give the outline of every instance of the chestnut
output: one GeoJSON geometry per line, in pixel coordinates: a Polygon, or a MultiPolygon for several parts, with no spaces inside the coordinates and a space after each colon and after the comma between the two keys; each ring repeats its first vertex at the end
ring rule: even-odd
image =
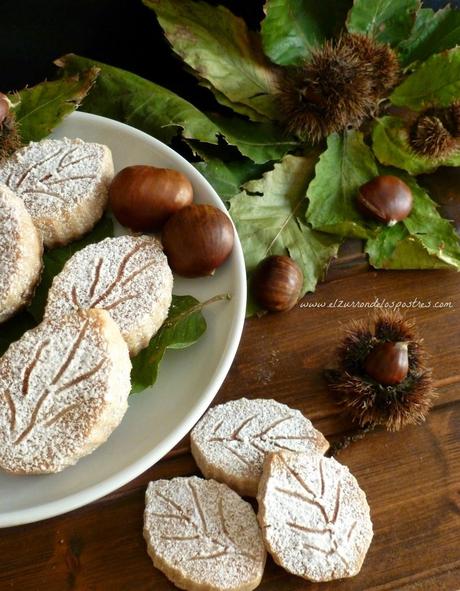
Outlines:
{"type": "Polygon", "coordinates": [[[408,347],[408,342],[391,342],[381,342],[375,345],[365,360],[364,365],[364,369],[367,374],[377,382],[386,386],[400,384],[407,376],[409,368],[408,347]]]}
{"type": "Polygon", "coordinates": [[[8,116],[10,111],[10,108],[11,104],[7,96],[0,92],[0,128],[2,127],[3,123],[8,116]]]}
{"type": "Polygon", "coordinates": [[[252,280],[252,292],[257,303],[266,310],[274,312],[278,312],[290,310],[298,301],[303,283],[303,274],[300,268],[294,260],[287,256],[272,255],[266,258],[261,261],[256,268],[252,280]]]}
{"type": "Polygon", "coordinates": [[[192,204],[185,207],[170,217],[163,228],[161,239],[169,264],[173,271],[184,277],[197,277],[211,275],[215,269],[222,265],[229,256],[233,248],[234,240],[234,232],[233,225],[228,216],[219,209],[211,205],[205,204],[192,204]]]}
{"type": "Polygon", "coordinates": [[[359,189],[357,200],[358,206],[361,212],[364,216],[376,219],[391,226],[409,216],[411,212],[413,204],[413,196],[410,187],[398,177],[390,175],[381,175],[362,185],[359,189]]]}
{"type": "Polygon", "coordinates": [[[109,199],[112,210],[116,218],[121,224],[130,228],[135,231],[159,231],[170,216],[193,201],[193,187],[185,175],[175,170],[144,165],[134,165],[122,169],[114,178],[109,189],[109,199]]]}

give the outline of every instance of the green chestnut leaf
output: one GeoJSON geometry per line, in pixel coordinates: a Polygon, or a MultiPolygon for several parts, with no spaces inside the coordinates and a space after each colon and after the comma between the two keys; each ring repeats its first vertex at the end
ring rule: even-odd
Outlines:
{"type": "Polygon", "coordinates": [[[449,5],[436,12],[429,8],[424,8],[418,11],[415,23],[410,36],[399,45],[398,50],[401,63],[406,66],[421,61],[428,59],[431,55],[454,47],[460,43],[460,10],[453,10],[449,5]]]}
{"type": "Polygon", "coordinates": [[[333,134],[328,137],[327,149],[321,156],[315,171],[315,176],[308,188],[309,206],[307,212],[307,220],[315,229],[344,237],[365,238],[372,236],[378,226],[375,222],[366,220],[361,216],[356,207],[356,196],[360,186],[378,175],[377,166],[372,152],[364,142],[362,133],[355,131],[347,131],[342,134],[333,134]]]}
{"type": "Polygon", "coordinates": [[[23,142],[38,141],[48,136],[51,132],[65,117],[76,109],[91,89],[97,78],[99,71],[94,65],[89,65],[78,73],[53,81],[45,81],[32,87],[27,87],[17,93],[8,96],[14,105],[13,109],[20,129],[21,138],[23,142]]]}
{"type": "Polygon", "coordinates": [[[316,0],[266,0],[264,8],[265,16],[261,24],[261,31],[262,41],[265,52],[272,61],[280,65],[297,65],[310,56],[312,50],[327,39],[336,35],[343,23],[348,10],[351,4],[350,0],[324,0],[320,2],[316,0]]]}
{"type": "Polygon", "coordinates": [[[440,260],[457,269],[460,269],[460,239],[456,232],[454,225],[448,220],[443,218],[439,213],[437,206],[424,189],[419,186],[414,178],[409,175],[403,173],[399,175],[407,183],[412,191],[414,198],[414,204],[411,214],[402,222],[412,236],[417,238],[429,254],[435,256],[440,260]]]}
{"type": "Polygon", "coordinates": [[[428,252],[415,236],[411,236],[406,227],[402,224],[398,224],[390,228],[386,228],[375,237],[366,241],[365,251],[369,257],[369,263],[376,269],[394,270],[415,269],[441,269],[450,268],[450,266],[428,252]]]}
{"type": "Polygon", "coordinates": [[[223,6],[214,7],[205,2],[199,2],[192,0],[144,0],[144,4],[155,12],[159,22],[174,50],[201,80],[205,80],[211,89],[216,89],[215,97],[219,101],[224,97],[224,104],[239,112],[251,117],[253,112],[268,119],[276,119],[277,111],[274,96],[276,81],[275,71],[263,52],[259,35],[248,30],[246,23],[223,6]],[[242,111],[238,105],[243,105],[242,111]]]}
{"type": "Polygon", "coordinates": [[[169,90],[129,72],[83,57],[72,54],[68,54],[58,59],[56,64],[62,68],[65,75],[78,73],[95,66],[100,70],[98,82],[86,98],[81,110],[115,119],[140,129],[167,143],[181,130],[184,137],[195,139],[217,145],[219,130],[210,119],[190,103],[169,90]]]}
{"type": "Polygon", "coordinates": [[[394,166],[402,169],[413,175],[432,172],[441,166],[460,166],[460,149],[447,157],[432,158],[419,154],[412,149],[409,142],[409,134],[408,123],[399,117],[391,116],[387,116],[377,120],[372,133],[373,150],[375,155],[382,164],[394,166]]]}
{"type": "Polygon", "coordinates": [[[256,123],[237,117],[225,117],[221,115],[206,115],[177,95],[166,89],[127,71],[71,54],[60,58],[57,63],[67,72],[83,71],[92,65],[97,67],[100,74],[99,82],[85,100],[82,109],[88,112],[108,116],[136,127],[170,144],[179,127],[185,138],[217,145],[220,135],[230,144],[238,148],[241,154],[258,163],[279,159],[289,151],[296,149],[299,145],[298,141],[286,135],[280,127],[271,122],[256,123]]]}
{"type": "Polygon", "coordinates": [[[261,164],[271,160],[279,160],[287,153],[300,147],[299,141],[292,137],[289,137],[281,127],[271,122],[256,122],[248,121],[240,117],[225,117],[215,114],[209,117],[218,127],[220,132],[228,143],[236,147],[242,154],[256,163],[261,164]]]}
{"type": "MultiPolygon", "coordinates": [[[[271,167],[270,163],[263,165],[257,165],[247,159],[224,162],[220,158],[205,156],[204,161],[193,164],[197,169],[210,183],[224,202],[228,202],[241,191],[243,185],[248,181],[259,177],[271,167]]],[[[204,153],[199,147],[198,151],[203,158],[204,153]]]]}
{"type": "Polygon", "coordinates": [[[157,378],[160,364],[167,349],[183,349],[195,344],[207,329],[206,321],[201,311],[205,303],[201,304],[197,299],[188,295],[183,296],[173,295],[172,303],[167,318],[161,328],[151,340],[148,346],[135,356],[132,360],[131,380],[132,384],[131,394],[139,392],[154,384],[157,378]]]}
{"type": "MultiPolygon", "coordinates": [[[[288,155],[270,171],[265,173],[261,179],[253,180],[245,184],[242,192],[234,197],[230,203],[230,213],[235,223],[243,248],[248,275],[250,276],[259,262],[269,255],[290,255],[301,268],[304,276],[302,295],[308,291],[314,291],[317,283],[324,275],[331,258],[337,255],[340,239],[313,230],[302,220],[307,206],[306,190],[314,171],[315,157],[300,157],[288,155]]],[[[250,300],[247,311],[251,313],[256,310],[250,300]]]]}
{"type": "Polygon", "coordinates": [[[436,204],[429,196],[424,189],[419,186],[414,178],[407,174],[390,169],[382,169],[381,174],[396,174],[410,187],[413,194],[414,200],[412,212],[406,219],[391,227],[383,227],[377,235],[367,241],[365,250],[369,255],[370,264],[376,268],[393,269],[415,269],[460,268],[460,241],[453,224],[440,215],[436,204]]]}
{"type": "Polygon", "coordinates": [[[430,107],[448,107],[454,102],[460,99],[460,47],[456,47],[438,54],[433,55],[424,62],[397,87],[390,96],[391,102],[397,106],[406,107],[415,111],[421,111],[430,107]]]}
{"type": "Polygon", "coordinates": [[[409,36],[413,26],[416,12],[420,6],[419,0],[354,0],[353,6],[348,15],[347,22],[347,28],[350,33],[360,33],[368,35],[383,43],[388,43],[393,46],[397,45],[409,36]]]}

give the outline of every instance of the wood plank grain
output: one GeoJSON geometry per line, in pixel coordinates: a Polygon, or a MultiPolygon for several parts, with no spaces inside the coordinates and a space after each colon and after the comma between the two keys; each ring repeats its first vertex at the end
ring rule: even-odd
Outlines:
{"type": "MultiPolygon", "coordinates": [[[[392,589],[436,590],[432,582],[442,575],[445,589],[455,591],[460,575],[460,562],[458,550],[458,535],[460,528],[460,454],[458,447],[460,416],[456,410],[457,402],[436,409],[422,427],[410,427],[396,434],[376,433],[342,453],[341,461],[350,467],[368,496],[374,524],[375,536],[361,573],[356,578],[319,586],[288,575],[270,561],[260,587],[261,591],[297,591],[309,589],[327,589],[333,591],[380,591],[392,589]]],[[[120,497],[109,498],[72,513],[40,523],[3,531],[0,540],[0,589],[61,591],[68,589],[121,591],[134,589],[166,591],[175,588],[152,565],[146,553],[142,536],[143,488],[127,491],[120,497]]],[[[150,479],[195,473],[196,468],[190,455],[160,462],[145,475],[150,479]]]]}
{"type": "MultiPolygon", "coordinates": [[[[440,394],[426,424],[407,428],[398,433],[374,432],[342,453],[338,458],[353,471],[369,498],[375,529],[375,537],[362,571],[357,578],[317,586],[288,575],[270,560],[260,589],[266,591],[328,590],[333,591],[457,591],[460,587],[460,556],[458,543],[460,530],[460,376],[460,275],[450,272],[369,272],[358,277],[342,276],[323,284],[291,312],[248,321],[235,362],[215,402],[241,397],[273,397],[303,411],[330,439],[350,429],[349,419],[340,413],[323,380],[322,371],[333,362],[335,348],[344,328],[350,320],[369,317],[370,309],[330,306],[335,300],[373,302],[376,298],[406,302],[413,300],[450,302],[451,306],[444,309],[432,307],[412,309],[406,314],[415,319],[430,355],[440,394]]],[[[36,524],[3,530],[0,535],[0,589],[52,591],[78,590],[91,591],[165,591],[175,589],[152,565],[146,553],[142,533],[142,519],[145,485],[149,480],[198,473],[189,451],[188,440],[184,439],[165,459],[129,484],[93,504],[72,513],[36,524]]]]}
{"type": "MultiPolygon", "coordinates": [[[[269,315],[263,318],[247,321],[235,362],[213,404],[241,397],[271,397],[302,410],[326,436],[331,438],[348,430],[351,426],[348,418],[343,415],[328,391],[322,376],[323,369],[334,362],[333,352],[344,329],[351,320],[368,318],[372,310],[336,308],[303,308],[299,306],[287,314],[269,315]]],[[[460,341],[458,314],[460,307],[460,276],[456,272],[426,274],[436,279],[440,274],[444,293],[439,297],[439,284],[435,281],[423,285],[423,295],[416,296],[422,301],[442,301],[452,303],[452,308],[407,311],[405,316],[416,320],[419,333],[424,339],[436,381],[439,385],[436,405],[460,399],[460,341]]],[[[408,302],[415,297],[414,285],[420,284],[421,272],[381,272],[362,275],[358,288],[350,278],[320,286],[315,294],[308,295],[302,303],[332,303],[336,300],[373,302],[375,298],[408,302]],[[355,292],[345,297],[348,286],[355,292]]],[[[189,452],[188,438],[184,438],[170,453],[175,456],[189,452]]],[[[128,487],[138,487],[136,478],[128,487]]],[[[145,478],[138,481],[145,485],[145,478]]]]}

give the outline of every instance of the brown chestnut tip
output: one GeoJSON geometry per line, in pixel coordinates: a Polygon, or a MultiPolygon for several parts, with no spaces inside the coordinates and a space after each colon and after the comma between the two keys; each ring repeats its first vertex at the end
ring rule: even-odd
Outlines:
{"type": "Polygon", "coordinates": [[[133,165],[124,168],[116,174],[109,188],[109,199],[112,210],[115,216],[120,223],[134,231],[145,232],[152,232],[159,231],[170,217],[182,208],[192,203],[193,199],[193,188],[191,183],[185,175],[177,170],[162,168],[146,165],[133,165]]]}
{"type": "Polygon", "coordinates": [[[170,266],[174,272],[184,277],[201,277],[211,275],[225,262],[232,252],[234,244],[234,230],[233,225],[228,215],[213,205],[207,204],[192,204],[183,208],[169,218],[162,230],[162,242],[170,266]]]}
{"type": "Polygon", "coordinates": [[[358,208],[363,215],[391,226],[403,220],[409,216],[412,210],[413,204],[413,196],[410,187],[398,177],[391,175],[381,175],[362,185],[359,189],[357,199],[358,208]]]}
{"type": "Polygon", "coordinates": [[[11,102],[10,101],[6,95],[0,92],[0,127],[2,126],[4,122],[7,118],[10,113],[11,106],[11,102]]]}
{"type": "Polygon", "coordinates": [[[421,340],[416,331],[414,322],[406,319],[398,312],[381,310],[368,320],[354,321],[347,330],[337,349],[337,366],[325,372],[326,379],[339,404],[347,411],[355,422],[364,428],[382,425],[390,431],[396,431],[409,424],[418,424],[424,420],[432,405],[436,394],[433,386],[432,371],[427,364],[427,356],[421,340]],[[381,382],[398,382],[386,385],[381,382]],[[408,370],[406,375],[406,359],[408,363],[408,370]]]}
{"type": "Polygon", "coordinates": [[[256,268],[251,283],[253,295],[257,303],[263,308],[271,312],[279,312],[291,310],[299,299],[303,282],[303,274],[300,268],[294,260],[287,256],[273,255],[262,260],[256,268]]]}
{"type": "Polygon", "coordinates": [[[401,383],[407,376],[409,369],[408,342],[387,342],[378,343],[371,351],[364,362],[364,370],[370,377],[379,383],[386,386],[395,385],[401,383]]]}
{"type": "Polygon", "coordinates": [[[9,113],[9,106],[7,102],[1,99],[1,96],[0,99],[0,126],[1,126],[8,115],[9,113]]]}

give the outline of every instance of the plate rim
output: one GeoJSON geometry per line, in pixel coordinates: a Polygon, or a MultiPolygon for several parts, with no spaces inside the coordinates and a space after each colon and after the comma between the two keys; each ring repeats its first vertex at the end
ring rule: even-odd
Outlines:
{"type": "Polygon", "coordinates": [[[130,482],[158,462],[188,433],[209,407],[218,392],[230,369],[237,352],[244,326],[247,294],[246,273],[243,252],[239,236],[224,204],[208,180],[189,162],[174,150],[156,138],[134,127],[107,117],[79,111],[75,111],[68,116],[77,120],[108,123],[121,130],[126,130],[151,143],[174,158],[182,162],[192,178],[199,179],[204,182],[216,199],[216,205],[231,219],[235,232],[235,241],[232,256],[236,257],[238,282],[234,287],[233,297],[237,306],[220,363],[216,367],[200,400],[186,416],[180,425],[152,450],[112,476],[80,491],[37,506],[13,511],[0,513],[0,528],[12,527],[36,522],[61,515],[82,507],[100,499],[130,482]]]}

